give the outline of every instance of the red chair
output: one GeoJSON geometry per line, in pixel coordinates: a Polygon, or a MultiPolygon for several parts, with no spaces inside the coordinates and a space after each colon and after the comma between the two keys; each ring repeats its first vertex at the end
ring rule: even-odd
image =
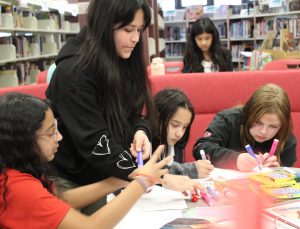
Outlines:
{"type": "Polygon", "coordinates": [[[46,83],[47,81],[47,76],[48,72],[49,71],[45,70],[43,72],[42,70],[39,74],[38,72],[37,79],[37,84],[46,83]]]}
{"type": "Polygon", "coordinates": [[[300,59],[279,59],[281,60],[276,60],[269,62],[264,65],[263,70],[286,70],[299,69],[300,71],[300,59]]]}
{"type": "MultiPolygon", "coordinates": [[[[178,74],[182,73],[183,63],[182,61],[170,61],[168,62],[164,62],[165,70],[165,74],[178,74]]],[[[148,75],[151,75],[151,70],[150,66],[147,66],[147,71],[148,75]]]]}

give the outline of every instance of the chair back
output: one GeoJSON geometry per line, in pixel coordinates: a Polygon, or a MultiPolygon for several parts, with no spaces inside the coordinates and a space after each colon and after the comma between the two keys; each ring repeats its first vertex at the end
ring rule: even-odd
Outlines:
{"type": "Polygon", "coordinates": [[[47,81],[47,75],[48,71],[47,70],[43,70],[45,71],[40,71],[42,72],[38,73],[37,78],[37,83],[39,84],[48,82],[47,81]]]}
{"type": "MultiPolygon", "coordinates": [[[[165,74],[178,74],[182,73],[183,63],[182,61],[166,61],[168,62],[164,62],[165,72],[165,74]]],[[[151,74],[151,70],[150,66],[151,65],[147,66],[147,71],[149,77],[151,74]]]]}
{"type": "Polygon", "coordinates": [[[276,60],[269,62],[264,65],[263,70],[286,70],[299,69],[300,71],[300,59],[279,59],[281,60],[276,60]]]}

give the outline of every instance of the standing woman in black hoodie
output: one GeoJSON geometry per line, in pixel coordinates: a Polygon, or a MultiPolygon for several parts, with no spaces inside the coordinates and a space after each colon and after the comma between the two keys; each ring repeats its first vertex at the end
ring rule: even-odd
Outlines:
{"type": "MultiPolygon", "coordinates": [[[[81,31],[77,37],[69,40],[60,52],[56,60],[57,67],[46,92],[47,98],[51,100],[55,109],[55,115],[58,121],[58,128],[64,137],[61,143],[53,163],[58,173],[53,179],[57,187],[63,190],[92,183],[113,176],[128,181],[128,175],[137,168],[135,157],[138,151],[142,151],[144,159],[148,158],[152,152],[150,140],[151,136],[150,126],[154,123],[153,108],[150,96],[150,92],[143,55],[142,33],[149,26],[151,19],[151,11],[145,0],[92,0],[89,5],[87,21],[87,27],[81,31]],[[145,106],[147,120],[150,120],[150,125],[146,124],[142,112],[145,106]]],[[[89,214],[99,207],[97,205],[94,209],[83,212],[89,214]]],[[[179,191],[185,191],[177,188],[173,188],[179,191]]]]}
{"type": "MultiPolygon", "coordinates": [[[[146,114],[152,120],[153,108],[151,104],[149,85],[143,55],[142,34],[149,25],[151,20],[150,7],[142,0],[92,0],[89,5],[87,19],[87,27],[83,29],[77,37],[69,40],[60,52],[56,60],[57,67],[46,92],[47,98],[52,101],[55,109],[55,115],[58,121],[58,128],[64,137],[61,143],[53,163],[59,175],[55,177],[57,187],[63,190],[96,182],[112,176],[127,180],[130,173],[137,168],[135,161],[129,149],[132,142],[133,155],[136,156],[136,151],[142,151],[144,159],[148,158],[151,152],[151,132],[142,115],[143,106],[146,106],[146,114]]],[[[88,209],[87,214],[91,213],[88,209]]]]}

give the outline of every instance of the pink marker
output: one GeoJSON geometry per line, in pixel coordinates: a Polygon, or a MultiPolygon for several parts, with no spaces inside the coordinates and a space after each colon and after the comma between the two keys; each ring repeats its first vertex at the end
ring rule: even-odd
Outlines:
{"type": "Polygon", "coordinates": [[[269,152],[269,156],[265,159],[266,162],[266,160],[274,155],[279,141],[278,139],[274,139],[270,150],[269,152]]]}
{"type": "Polygon", "coordinates": [[[278,139],[274,139],[272,144],[271,149],[269,153],[269,157],[273,156],[275,153],[279,140],[278,139]]]}
{"type": "Polygon", "coordinates": [[[201,197],[209,206],[213,206],[215,203],[213,199],[206,193],[204,192],[200,192],[201,197]]]}

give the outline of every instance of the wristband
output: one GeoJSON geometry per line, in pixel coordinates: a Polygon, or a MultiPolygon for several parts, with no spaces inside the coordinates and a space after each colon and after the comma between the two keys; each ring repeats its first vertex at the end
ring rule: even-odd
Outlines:
{"type": "Polygon", "coordinates": [[[136,176],[132,177],[135,179],[137,177],[141,176],[147,178],[147,179],[150,184],[150,186],[152,186],[156,183],[154,178],[150,176],[144,174],[138,173],[134,175],[136,176]]]}
{"type": "Polygon", "coordinates": [[[148,183],[147,178],[140,176],[139,176],[134,179],[143,187],[144,191],[144,193],[148,192],[147,193],[151,191],[150,187],[152,186],[148,183]]]}

